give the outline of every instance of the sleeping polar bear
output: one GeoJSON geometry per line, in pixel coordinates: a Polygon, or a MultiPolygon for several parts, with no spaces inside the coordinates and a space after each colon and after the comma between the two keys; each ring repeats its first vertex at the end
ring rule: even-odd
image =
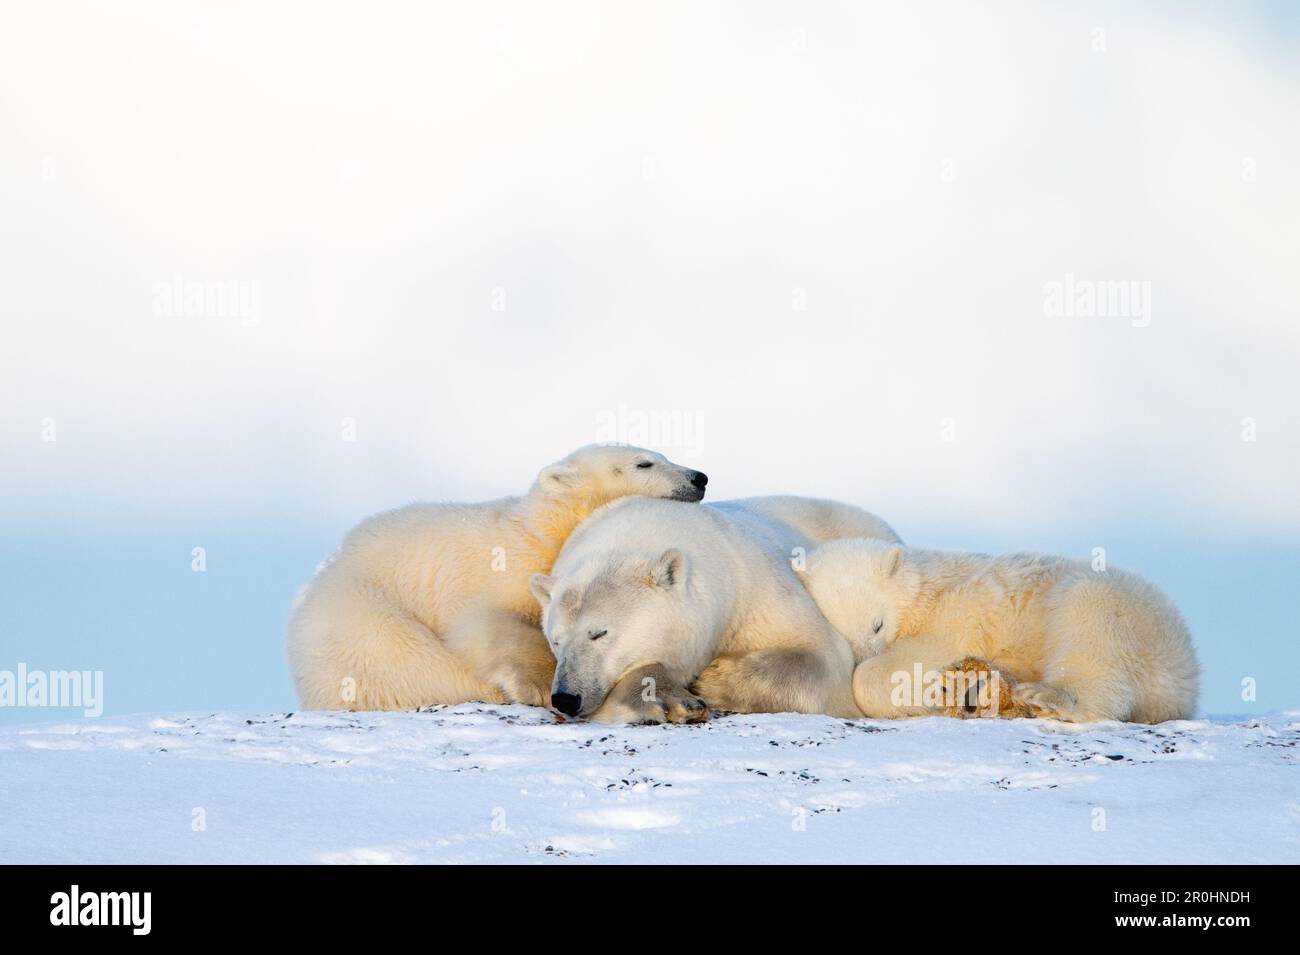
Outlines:
{"type": "Polygon", "coordinates": [[[307,709],[395,710],[476,700],[547,705],[555,662],[538,627],[539,611],[527,584],[532,573],[549,570],[567,537],[593,510],[617,498],[635,494],[693,503],[704,498],[707,476],[650,451],[631,447],[587,446],[542,470],[527,495],[480,504],[418,503],[369,518],[349,534],[338,551],[300,595],[288,627],[288,654],[299,698],[307,709]]]}
{"type": "Polygon", "coordinates": [[[880,519],[851,505],[792,497],[770,497],[693,506],[643,498],[619,500],[597,511],[569,538],[550,575],[534,574],[531,588],[543,610],[543,628],[557,661],[551,703],[563,714],[606,722],[687,722],[705,718],[708,708],[748,712],[794,711],[860,718],[850,690],[854,659],[846,641],[825,621],[792,569],[805,549],[835,538],[871,536],[897,542],[897,535],[880,519]]]}
{"type": "Polygon", "coordinates": [[[1116,720],[1152,723],[1192,717],[1196,705],[1198,668],[1189,633],[1176,607],[1163,593],[1137,576],[1119,569],[1094,570],[1090,562],[1031,554],[999,556],[908,549],[876,540],[832,541],[809,554],[800,576],[823,614],[849,642],[859,663],[853,677],[854,698],[866,716],[878,718],[933,715],[938,705],[952,712],[951,701],[925,700],[919,683],[966,658],[984,662],[1012,681],[1011,698],[1023,714],[1077,722],[1116,720]]]}

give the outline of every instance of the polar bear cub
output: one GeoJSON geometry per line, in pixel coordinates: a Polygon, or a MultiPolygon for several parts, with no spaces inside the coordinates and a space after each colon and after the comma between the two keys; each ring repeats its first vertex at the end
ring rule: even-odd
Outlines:
{"type": "Polygon", "coordinates": [[[853,681],[855,700],[867,716],[881,718],[935,713],[913,693],[898,692],[914,673],[942,671],[966,657],[983,658],[1015,683],[1011,696],[1036,714],[1078,723],[1106,719],[1151,723],[1191,717],[1197,702],[1198,668],[1189,633],[1175,605],[1155,587],[1135,575],[1114,568],[1096,572],[1088,562],[1028,554],[996,556],[907,549],[876,540],[854,539],[829,542],[810,553],[800,578],[829,622],[848,640],[858,662],[853,681]]]}
{"type": "Polygon", "coordinates": [[[708,477],[651,451],[625,446],[588,446],[541,470],[528,494],[480,504],[419,503],[371,517],[355,528],[298,598],[289,626],[288,649],[292,673],[302,705],[308,709],[394,710],[477,700],[547,705],[555,663],[539,627],[539,610],[528,588],[530,574],[548,571],[568,536],[592,511],[616,499],[634,494],[693,503],[703,498],[708,477]]]}

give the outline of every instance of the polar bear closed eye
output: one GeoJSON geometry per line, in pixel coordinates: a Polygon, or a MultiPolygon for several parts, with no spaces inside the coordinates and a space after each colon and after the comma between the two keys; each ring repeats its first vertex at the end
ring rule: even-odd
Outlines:
{"type": "Polygon", "coordinates": [[[675,463],[653,451],[632,447],[588,446],[541,470],[527,495],[479,504],[421,503],[377,515],[358,525],[304,591],[290,621],[288,643],[291,667],[302,705],[311,709],[412,709],[431,704],[479,700],[547,705],[555,662],[539,628],[539,608],[527,586],[531,574],[548,571],[570,533],[595,509],[622,497],[643,496],[683,502],[700,502],[709,479],[701,472],[675,463]]]}

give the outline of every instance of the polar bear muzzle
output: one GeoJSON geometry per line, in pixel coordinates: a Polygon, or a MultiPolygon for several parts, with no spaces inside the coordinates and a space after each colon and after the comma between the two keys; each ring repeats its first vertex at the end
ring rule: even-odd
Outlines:
{"type": "Polygon", "coordinates": [[[691,472],[690,485],[678,488],[669,499],[691,502],[697,502],[703,500],[709,476],[700,471],[691,472]]]}

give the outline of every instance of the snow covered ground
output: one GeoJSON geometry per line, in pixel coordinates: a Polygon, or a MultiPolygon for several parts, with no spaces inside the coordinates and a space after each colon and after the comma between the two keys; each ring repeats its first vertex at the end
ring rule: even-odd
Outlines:
{"type": "Polygon", "coordinates": [[[807,862],[1300,862],[1300,712],[1241,722],[1202,720],[1147,727],[1111,724],[1077,727],[1034,721],[932,719],[889,723],[791,715],[731,716],[694,726],[626,727],[560,723],[543,711],[515,706],[465,705],[412,714],[204,714],[115,718],[10,728],[0,732],[0,863],[255,862],[807,862]]]}

